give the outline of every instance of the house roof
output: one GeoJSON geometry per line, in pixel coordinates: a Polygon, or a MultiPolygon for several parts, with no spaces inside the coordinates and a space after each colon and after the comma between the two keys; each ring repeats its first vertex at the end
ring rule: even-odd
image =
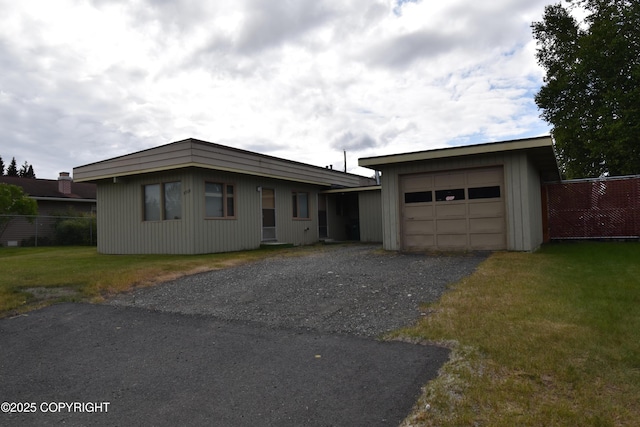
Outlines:
{"type": "Polygon", "coordinates": [[[40,179],[27,178],[7,176],[0,176],[0,183],[4,183],[21,187],[24,193],[37,200],[57,200],[62,199],[72,201],[95,201],[96,197],[96,184],[71,182],[71,194],[66,194],[59,191],[58,180],[40,179]]]}
{"type": "Polygon", "coordinates": [[[421,161],[436,161],[440,159],[457,157],[470,156],[519,151],[525,151],[533,163],[541,172],[544,180],[549,181],[560,180],[560,173],[551,136],[540,137],[480,144],[422,151],[364,158],[359,159],[360,166],[376,169],[382,169],[386,166],[401,163],[421,161]]]}
{"type": "Polygon", "coordinates": [[[194,167],[267,177],[326,186],[347,187],[371,185],[373,180],[365,177],[284,159],[190,138],[172,143],[74,168],[74,179],[79,182],[92,182],[147,173],[194,167]]]}

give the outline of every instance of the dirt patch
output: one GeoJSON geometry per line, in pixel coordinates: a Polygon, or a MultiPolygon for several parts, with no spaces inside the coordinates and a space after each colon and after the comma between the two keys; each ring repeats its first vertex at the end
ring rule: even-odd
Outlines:
{"type": "Polygon", "coordinates": [[[29,288],[24,288],[23,291],[32,295],[37,300],[47,300],[54,299],[75,297],[80,296],[79,292],[76,289],[68,287],[33,287],[29,288]]]}

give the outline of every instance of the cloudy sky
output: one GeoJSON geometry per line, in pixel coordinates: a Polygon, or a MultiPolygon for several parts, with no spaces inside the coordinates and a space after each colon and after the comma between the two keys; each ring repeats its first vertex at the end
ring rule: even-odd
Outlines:
{"type": "Polygon", "coordinates": [[[74,167],[191,137],[321,166],[343,169],[343,150],[347,150],[347,168],[352,173],[371,174],[369,170],[357,167],[357,158],[535,136],[549,134],[549,126],[540,119],[533,97],[542,83],[543,72],[536,64],[530,22],[541,19],[547,0],[432,0],[410,1],[384,0],[246,0],[224,1],[182,0],[0,0],[0,154],[7,166],[13,156],[20,166],[25,160],[32,164],[38,178],[56,178],[59,171],[70,171],[74,167]]]}

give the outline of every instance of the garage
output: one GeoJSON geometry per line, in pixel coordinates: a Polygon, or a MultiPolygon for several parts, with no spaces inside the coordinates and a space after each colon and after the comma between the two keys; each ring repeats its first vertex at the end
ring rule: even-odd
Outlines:
{"type": "Polygon", "coordinates": [[[400,176],[402,214],[401,218],[402,240],[402,249],[410,251],[419,250],[495,250],[506,249],[506,230],[504,192],[504,177],[502,165],[498,167],[404,175],[400,176]]]}
{"type": "Polygon", "coordinates": [[[465,251],[470,250],[505,250],[528,251],[536,250],[544,240],[544,230],[541,182],[560,181],[560,171],[558,167],[551,137],[544,136],[532,138],[386,155],[359,159],[359,165],[381,173],[381,186],[383,246],[386,250],[420,251],[427,250],[465,251]]]}

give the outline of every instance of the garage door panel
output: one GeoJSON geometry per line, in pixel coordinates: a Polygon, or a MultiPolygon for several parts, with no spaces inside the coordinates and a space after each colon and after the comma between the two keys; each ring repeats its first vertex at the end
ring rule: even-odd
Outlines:
{"type": "Polygon", "coordinates": [[[467,234],[436,234],[437,248],[448,249],[467,249],[467,234]]]}
{"type": "Polygon", "coordinates": [[[445,220],[439,219],[436,223],[436,233],[439,234],[443,233],[456,234],[467,234],[467,219],[453,219],[445,220]]]}
{"type": "Polygon", "coordinates": [[[409,250],[414,249],[429,249],[435,247],[435,242],[434,235],[406,235],[404,242],[404,247],[409,250]]]}
{"type": "Polygon", "coordinates": [[[501,233],[505,226],[503,218],[475,218],[469,219],[469,233],[501,233]]]}
{"type": "Polygon", "coordinates": [[[450,188],[456,188],[465,187],[465,173],[443,173],[435,174],[433,182],[434,187],[439,188],[445,189],[450,188]]]}
{"type": "Polygon", "coordinates": [[[434,218],[434,214],[432,205],[422,205],[420,206],[414,205],[409,206],[408,204],[405,208],[404,216],[405,220],[419,220],[430,219],[434,218]]]}
{"type": "Polygon", "coordinates": [[[476,187],[492,185],[499,185],[503,180],[503,174],[501,168],[497,168],[495,169],[490,169],[471,171],[467,172],[467,178],[468,186],[472,187],[476,187]]]}
{"type": "Polygon", "coordinates": [[[428,175],[419,175],[415,176],[406,177],[403,181],[403,191],[406,192],[421,190],[428,190],[433,188],[433,177],[428,175]]]}
{"type": "Polygon", "coordinates": [[[434,234],[434,220],[427,220],[425,221],[407,221],[405,224],[405,234],[409,235],[426,234],[434,234]]]}
{"type": "Polygon", "coordinates": [[[502,200],[498,201],[492,202],[472,202],[468,204],[469,210],[469,217],[489,217],[504,216],[504,204],[502,200]]]}
{"type": "Polygon", "coordinates": [[[440,218],[459,217],[466,217],[467,213],[467,203],[452,203],[444,202],[444,203],[436,205],[436,218],[440,218]]]}

